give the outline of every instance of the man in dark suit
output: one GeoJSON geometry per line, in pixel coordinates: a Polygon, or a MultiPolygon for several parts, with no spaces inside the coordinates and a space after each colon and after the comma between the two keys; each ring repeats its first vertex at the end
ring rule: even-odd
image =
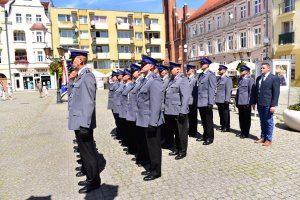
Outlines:
{"type": "Polygon", "coordinates": [[[202,70],[203,71],[199,76],[198,81],[197,79],[198,91],[198,95],[197,106],[199,110],[202,123],[204,131],[203,136],[203,138],[199,139],[196,140],[198,141],[204,141],[202,145],[209,145],[213,143],[214,138],[213,117],[213,106],[215,103],[215,94],[217,82],[215,74],[211,71],[209,70],[209,66],[211,63],[210,59],[204,58],[200,60],[201,71],[202,70]]]}
{"type": "Polygon", "coordinates": [[[261,135],[260,139],[255,142],[258,143],[263,143],[263,146],[270,146],[272,142],[272,137],[274,125],[273,118],[273,114],[276,110],[276,106],[278,106],[278,101],[280,93],[280,79],[276,76],[271,73],[271,66],[267,63],[263,63],[261,66],[261,76],[258,77],[256,81],[256,94],[255,98],[260,119],[261,129],[261,135]]]}
{"type": "Polygon", "coordinates": [[[77,137],[76,137],[82,160],[86,173],[86,181],[80,181],[78,185],[85,186],[79,190],[79,193],[86,193],[97,188],[99,188],[101,181],[99,174],[98,164],[97,157],[97,151],[94,142],[93,131],[96,127],[96,115],[95,111],[96,101],[96,90],[97,86],[95,76],[90,71],[86,65],[87,61],[87,52],[85,51],[72,49],[70,55],[74,57],[73,64],[75,71],[77,71],[77,76],[76,81],[72,81],[73,86],[71,87],[69,95],[69,117],[68,124],[69,130],[74,130],[77,137]]]}
{"type": "Polygon", "coordinates": [[[223,65],[219,65],[219,71],[218,73],[220,76],[217,81],[216,100],[216,105],[217,103],[220,119],[220,123],[221,127],[218,129],[222,132],[229,132],[230,130],[230,115],[229,104],[232,92],[232,79],[226,75],[227,67],[223,65]]]}

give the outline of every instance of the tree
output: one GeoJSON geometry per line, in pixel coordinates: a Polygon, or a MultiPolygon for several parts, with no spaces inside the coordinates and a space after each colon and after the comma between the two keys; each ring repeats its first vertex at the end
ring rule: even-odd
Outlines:
{"type": "Polygon", "coordinates": [[[58,81],[61,77],[62,79],[62,73],[63,69],[62,66],[61,61],[54,61],[50,63],[49,67],[49,71],[51,75],[54,75],[56,72],[57,76],[58,81]]]}

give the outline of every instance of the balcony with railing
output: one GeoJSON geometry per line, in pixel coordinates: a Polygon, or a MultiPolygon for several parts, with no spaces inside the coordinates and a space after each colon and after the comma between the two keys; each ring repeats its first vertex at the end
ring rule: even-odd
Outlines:
{"type": "Polygon", "coordinates": [[[108,52],[98,52],[96,53],[97,59],[110,59],[110,53],[108,52]]]}
{"type": "Polygon", "coordinates": [[[284,33],[279,35],[279,45],[292,44],[294,43],[294,34],[295,36],[294,32],[290,32],[288,33],[284,33]]]}
{"type": "Polygon", "coordinates": [[[97,37],[93,38],[93,44],[109,44],[109,38],[100,37],[97,37]]]}
{"type": "Polygon", "coordinates": [[[28,64],[29,63],[27,59],[27,55],[19,55],[17,56],[16,54],[15,59],[15,64],[28,64]]]}
{"type": "Polygon", "coordinates": [[[290,1],[290,3],[284,2],[280,3],[279,6],[279,15],[280,15],[294,11],[295,11],[295,3],[294,1],[290,1]]]}

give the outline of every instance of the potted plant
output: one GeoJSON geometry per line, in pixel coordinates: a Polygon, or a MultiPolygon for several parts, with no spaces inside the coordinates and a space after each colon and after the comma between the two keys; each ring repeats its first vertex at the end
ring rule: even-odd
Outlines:
{"type": "Polygon", "coordinates": [[[297,131],[300,131],[300,103],[292,105],[291,105],[286,109],[284,111],[283,116],[285,124],[290,128],[297,131]]]}

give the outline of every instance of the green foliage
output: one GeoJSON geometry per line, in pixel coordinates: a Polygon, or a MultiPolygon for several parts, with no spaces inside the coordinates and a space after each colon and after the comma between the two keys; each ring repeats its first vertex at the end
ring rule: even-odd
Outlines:
{"type": "Polygon", "coordinates": [[[298,111],[300,111],[300,103],[292,105],[291,104],[288,108],[288,109],[298,111]]]}
{"type": "Polygon", "coordinates": [[[62,65],[60,61],[54,61],[50,63],[49,67],[49,71],[51,75],[54,75],[56,72],[58,75],[59,80],[61,77],[62,79],[62,72],[63,70],[62,65]]]}

